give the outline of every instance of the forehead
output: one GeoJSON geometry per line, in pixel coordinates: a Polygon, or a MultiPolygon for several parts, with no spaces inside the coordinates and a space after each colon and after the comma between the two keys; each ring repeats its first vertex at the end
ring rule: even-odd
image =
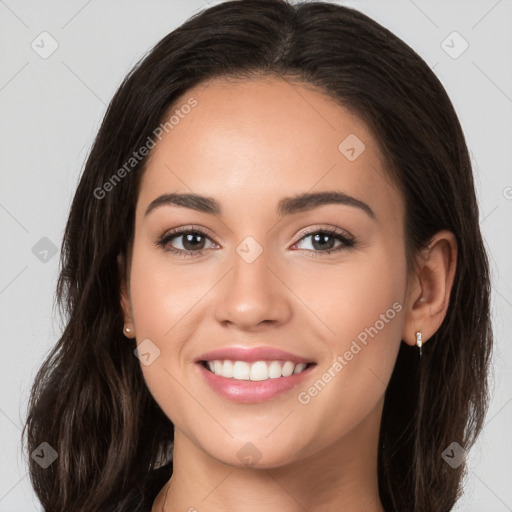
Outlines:
{"type": "Polygon", "coordinates": [[[188,192],[215,197],[228,208],[268,206],[283,197],[308,192],[335,190],[350,194],[369,204],[378,217],[401,221],[401,198],[385,174],[383,158],[377,142],[362,120],[331,98],[310,87],[279,78],[266,77],[248,80],[217,79],[197,86],[185,92],[175,103],[164,119],[174,118],[153,150],[141,182],[138,209],[146,206],[159,194],[177,192],[188,192]],[[194,108],[183,107],[194,103],[194,108]]]}

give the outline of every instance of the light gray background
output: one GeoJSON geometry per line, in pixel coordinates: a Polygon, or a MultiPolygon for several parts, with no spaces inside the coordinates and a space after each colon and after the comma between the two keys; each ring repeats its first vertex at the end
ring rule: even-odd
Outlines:
{"type": "MultiPolygon", "coordinates": [[[[0,216],[1,238],[0,267],[1,386],[0,403],[0,512],[42,510],[31,488],[19,441],[27,403],[29,386],[46,353],[59,337],[61,324],[52,307],[58,268],[58,254],[34,254],[33,247],[45,236],[59,249],[64,226],[81,169],[110,99],[127,72],[150,47],[195,12],[214,3],[201,0],[161,0],[116,2],[111,0],[22,1],[0,0],[0,144],[0,216]],[[57,50],[45,60],[31,48],[32,41],[42,46],[39,35],[46,30],[58,42],[57,50]]],[[[512,403],[512,240],[512,1],[354,0],[340,3],[360,9],[401,37],[423,57],[442,81],[458,113],[471,151],[481,212],[481,226],[490,255],[493,278],[493,317],[496,341],[493,399],[484,431],[476,447],[468,454],[469,475],[464,496],[456,510],[471,512],[512,512],[512,403]],[[442,47],[442,42],[455,30],[470,44],[466,51],[455,59],[444,50],[450,44],[452,53],[462,49],[463,40],[451,37],[442,47]]]]}

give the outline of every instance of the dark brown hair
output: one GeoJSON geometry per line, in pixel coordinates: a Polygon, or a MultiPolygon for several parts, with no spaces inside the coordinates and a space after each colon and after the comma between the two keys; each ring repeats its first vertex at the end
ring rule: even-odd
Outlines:
{"type": "Polygon", "coordinates": [[[405,200],[405,228],[408,271],[413,271],[414,257],[440,229],[453,231],[458,245],[457,269],[445,321],[424,347],[420,365],[417,351],[403,343],[386,394],[379,441],[378,473],[381,501],[388,512],[443,512],[451,510],[460,495],[466,467],[451,468],[440,455],[454,441],[469,451],[481,429],[488,404],[488,375],[492,344],[488,261],[479,226],[479,215],[468,149],[456,113],[442,85],[425,62],[408,45],[372,19],[354,9],[322,2],[291,4],[283,0],[227,1],[198,13],[161,40],[127,76],[112,99],[90,153],[73,200],[64,234],[56,298],[66,322],[61,338],[46,359],[33,383],[25,429],[28,455],[42,442],[49,442],[59,456],[46,470],[29,458],[31,480],[38,497],[48,512],[93,512],[122,509],[134,488],[150,495],[145,483],[154,469],[163,463],[172,447],[174,427],[148,392],[132,342],[123,336],[118,255],[128,255],[134,232],[134,214],[140,180],[147,156],[102,198],[95,194],[147,139],[164,119],[173,103],[191,87],[217,77],[277,76],[318,89],[358,115],[369,126],[385,157],[387,174],[399,188],[405,200]]]}

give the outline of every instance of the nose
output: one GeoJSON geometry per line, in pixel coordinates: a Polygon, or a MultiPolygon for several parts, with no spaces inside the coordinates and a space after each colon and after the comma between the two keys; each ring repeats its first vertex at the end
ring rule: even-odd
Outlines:
{"type": "Polygon", "coordinates": [[[279,265],[271,261],[265,249],[253,261],[236,253],[233,259],[233,265],[231,269],[221,282],[218,295],[216,299],[216,315],[217,321],[223,324],[236,326],[240,329],[248,331],[260,329],[262,325],[268,325],[274,328],[287,322],[292,314],[292,306],[291,301],[294,295],[286,285],[282,276],[283,271],[279,265]]]}

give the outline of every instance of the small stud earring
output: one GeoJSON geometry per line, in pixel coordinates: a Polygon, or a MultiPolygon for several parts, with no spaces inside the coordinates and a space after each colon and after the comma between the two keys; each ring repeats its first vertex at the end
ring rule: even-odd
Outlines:
{"type": "Polygon", "coordinates": [[[419,348],[419,352],[421,358],[422,355],[422,334],[421,332],[417,332],[416,335],[416,344],[419,348]]]}
{"type": "Polygon", "coordinates": [[[132,332],[132,330],[127,327],[124,328],[124,329],[126,332],[128,334],[132,332]]]}

